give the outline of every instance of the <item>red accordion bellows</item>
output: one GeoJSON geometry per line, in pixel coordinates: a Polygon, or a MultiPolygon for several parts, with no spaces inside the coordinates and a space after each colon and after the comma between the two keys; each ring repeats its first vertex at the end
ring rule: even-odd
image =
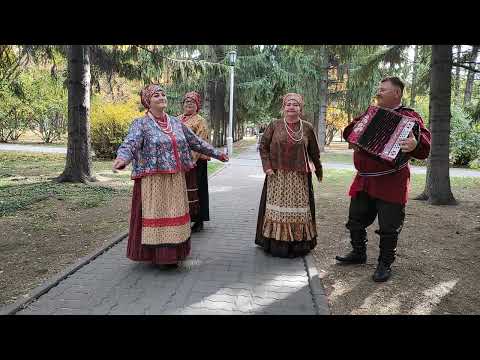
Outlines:
{"type": "Polygon", "coordinates": [[[408,161],[408,155],[400,151],[399,141],[407,138],[412,130],[415,136],[418,138],[419,130],[419,126],[415,119],[391,110],[375,106],[370,106],[363,118],[356,123],[351,133],[347,139],[348,142],[357,146],[364,150],[368,153],[386,162],[395,167],[399,166],[408,161]]]}

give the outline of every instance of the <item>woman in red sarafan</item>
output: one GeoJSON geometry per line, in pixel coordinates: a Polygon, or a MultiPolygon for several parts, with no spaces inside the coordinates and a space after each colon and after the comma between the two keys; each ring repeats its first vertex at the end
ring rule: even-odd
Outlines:
{"type": "Polygon", "coordinates": [[[305,255],[317,245],[317,234],[315,220],[315,206],[312,182],[312,172],[314,172],[318,180],[322,180],[322,168],[318,143],[311,124],[301,119],[304,102],[301,94],[289,93],[284,96],[282,109],[284,118],[272,121],[266,129],[261,139],[259,148],[263,169],[266,175],[260,202],[255,243],[263,247],[265,251],[279,257],[295,257],[305,255]]]}
{"type": "Polygon", "coordinates": [[[147,111],[145,116],[134,120],[124,141],[117,151],[117,157],[112,165],[114,169],[123,169],[132,161],[132,177],[134,183],[127,253],[128,258],[135,261],[150,261],[155,264],[163,264],[176,265],[190,254],[190,219],[186,184],[184,173],[193,168],[194,164],[191,157],[191,150],[228,162],[228,157],[194,134],[190,129],[177,119],[166,114],[167,99],[164,90],[158,85],[149,85],[141,91],[141,101],[147,111]]]}
{"type": "MultiPolygon", "coordinates": [[[[207,163],[211,158],[196,152],[192,150],[192,158],[196,166],[185,174],[189,201],[191,221],[194,223],[192,227],[192,232],[197,232],[203,230],[203,221],[209,221],[209,205],[208,184],[207,163]]],[[[201,106],[201,99],[199,93],[192,91],[185,94],[183,98],[183,113],[177,117],[198,136],[208,142],[209,134],[207,124],[205,120],[199,113],[201,106]]]]}

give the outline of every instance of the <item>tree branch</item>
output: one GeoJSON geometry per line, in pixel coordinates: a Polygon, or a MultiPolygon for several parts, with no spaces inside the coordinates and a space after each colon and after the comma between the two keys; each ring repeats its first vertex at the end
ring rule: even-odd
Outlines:
{"type": "Polygon", "coordinates": [[[453,62],[452,61],[452,65],[455,66],[463,68],[471,71],[476,73],[480,73],[480,69],[476,69],[475,67],[468,66],[461,63],[453,62]]]}
{"type": "Polygon", "coordinates": [[[220,63],[209,62],[204,60],[181,59],[176,59],[165,56],[162,55],[157,52],[156,52],[145,47],[140,45],[132,45],[134,46],[150,53],[153,55],[163,58],[164,58],[170,61],[175,62],[192,63],[201,64],[218,65],[222,67],[227,67],[227,65],[220,63]]]}

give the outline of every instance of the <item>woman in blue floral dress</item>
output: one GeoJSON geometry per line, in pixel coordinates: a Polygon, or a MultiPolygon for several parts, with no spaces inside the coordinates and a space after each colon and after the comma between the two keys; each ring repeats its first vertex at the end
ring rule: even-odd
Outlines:
{"type": "Polygon", "coordinates": [[[136,261],[150,261],[155,264],[167,264],[176,265],[190,254],[190,236],[191,232],[188,199],[184,173],[195,167],[191,155],[191,150],[224,161],[228,161],[228,157],[197,136],[179,120],[166,114],[167,100],[164,90],[158,85],[148,85],[141,92],[141,102],[147,110],[145,116],[134,120],[124,141],[117,151],[117,157],[112,165],[115,170],[124,169],[131,161],[132,165],[131,177],[134,181],[130,225],[127,249],[127,258],[136,261]]]}

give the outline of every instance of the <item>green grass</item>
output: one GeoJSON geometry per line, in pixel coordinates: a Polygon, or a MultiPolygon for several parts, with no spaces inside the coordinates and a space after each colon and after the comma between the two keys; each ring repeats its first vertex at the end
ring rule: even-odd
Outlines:
{"type": "Polygon", "coordinates": [[[42,181],[34,183],[25,183],[17,185],[8,185],[0,186],[0,217],[14,213],[19,210],[25,209],[34,204],[49,199],[56,199],[64,202],[69,209],[88,208],[97,207],[110,199],[113,194],[120,193],[124,191],[108,187],[66,183],[57,183],[50,181],[42,181]]]}
{"type": "Polygon", "coordinates": [[[324,152],[325,153],[321,153],[321,162],[338,163],[349,164],[353,164],[353,154],[332,153],[324,152]]]}
{"type": "MultiPolygon", "coordinates": [[[[330,152],[321,153],[321,161],[328,163],[334,163],[353,164],[353,154],[334,153],[330,152]]],[[[426,167],[427,165],[427,160],[420,160],[412,158],[410,161],[411,166],[426,167]]],[[[472,166],[454,166],[450,163],[450,168],[469,169],[475,170],[475,164],[472,166]]]]}
{"type": "MultiPolygon", "coordinates": [[[[94,174],[111,183],[102,187],[102,181],[91,184],[56,183],[52,180],[63,171],[65,164],[65,154],[19,153],[5,151],[0,153],[0,216],[12,214],[44,200],[55,199],[63,202],[70,209],[98,207],[109,200],[113,195],[128,193],[132,185],[129,170],[116,173],[112,173],[111,168],[112,161],[108,160],[93,161],[94,174]],[[108,186],[115,182],[115,186],[108,186]]],[[[356,172],[349,170],[326,169],[324,175],[324,181],[320,187],[347,191],[356,172]]],[[[450,177],[452,190],[480,191],[480,178],[466,177],[450,177]]],[[[412,191],[418,193],[422,191],[425,183],[425,174],[412,174],[412,191]]],[[[225,165],[217,162],[208,162],[208,174],[211,175],[225,165]]],[[[322,157],[323,161],[335,161],[329,159],[341,159],[343,154],[330,154],[322,157]]]]}
{"type": "Polygon", "coordinates": [[[57,148],[63,148],[67,147],[67,141],[50,143],[45,143],[40,140],[38,141],[22,141],[10,142],[11,144],[20,145],[30,145],[38,147],[57,148]]]}
{"type": "Polygon", "coordinates": [[[14,177],[24,176],[22,177],[38,176],[42,177],[59,175],[65,166],[65,155],[63,154],[26,153],[20,153],[8,151],[0,152],[0,178],[10,177],[14,177]]]}
{"type": "Polygon", "coordinates": [[[207,167],[207,171],[209,176],[210,175],[214,173],[218,170],[224,166],[224,164],[216,162],[208,162],[207,167]]]}
{"type": "MultiPolygon", "coordinates": [[[[101,185],[101,183],[87,184],[56,183],[53,179],[63,171],[65,164],[65,154],[25,153],[0,152],[0,216],[4,216],[26,208],[36,203],[49,199],[56,199],[64,202],[69,209],[97,207],[109,200],[113,195],[128,192],[128,186],[117,188],[101,185]]],[[[124,183],[129,183],[129,172],[124,172],[116,174],[111,173],[111,161],[93,161],[94,172],[109,180],[120,181],[124,183]]]]}
{"type": "MultiPolygon", "coordinates": [[[[111,172],[112,160],[94,160],[93,165],[93,173],[104,181],[114,182],[116,186],[102,186],[102,181],[90,184],[58,183],[52,180],[63,172],[65,164],[65,154],[19,153],[7,151],[0,152],[0,216],[10,215],[20,210],[26,209],[35,204],[45,200],[54,199],[61,201],[70,209],[89,208],[100,206],[117,194],[128,193],[132,185],[130,177],[130,169],[117,173],[111,172]]],[[[216,162],[208,162],[208,175],[212,174],[220,169],[224,164],[216,162]]]]}
{"type": "Polygon", "coordinates": [[[257,141],[256,137],[247,137],[243,139],[238,141],[233,144],[233,155],[230,157],[234,158],[238,157],[243,151],[247,149],[253,145],[257,143],[257,141]]]}
{"type": "MultiPolygon", "coordinates": [[[[459,190],[463,190],[480,191],[480,178],[476,177],[450,177],[450,182],[452,191],[459,190]]],[[[419,192],[423,191],[425,184],[426,178],[426,174],[411,174],[411,187],[413,192],[419,192]]]]}
{"type": "MultiPolygon", "coordinates": [[[[323,186],[331,188],[343,188],[348,189],[355,175],[355,171],[349,170],[326,169],[324,172],[324,179],[322,185],[323,186]]],[[[475,191],[480,191],[480,178],[476,177],[450,177],[450,180],[452,191],[458,190],[475,191]]],[[[426,178],[426,174],[411,174],[411,190],[414,192],[420,192],[424,189],[426,178]]],[[[315,180],[313,184],[317,183],[315,180]]]]}

